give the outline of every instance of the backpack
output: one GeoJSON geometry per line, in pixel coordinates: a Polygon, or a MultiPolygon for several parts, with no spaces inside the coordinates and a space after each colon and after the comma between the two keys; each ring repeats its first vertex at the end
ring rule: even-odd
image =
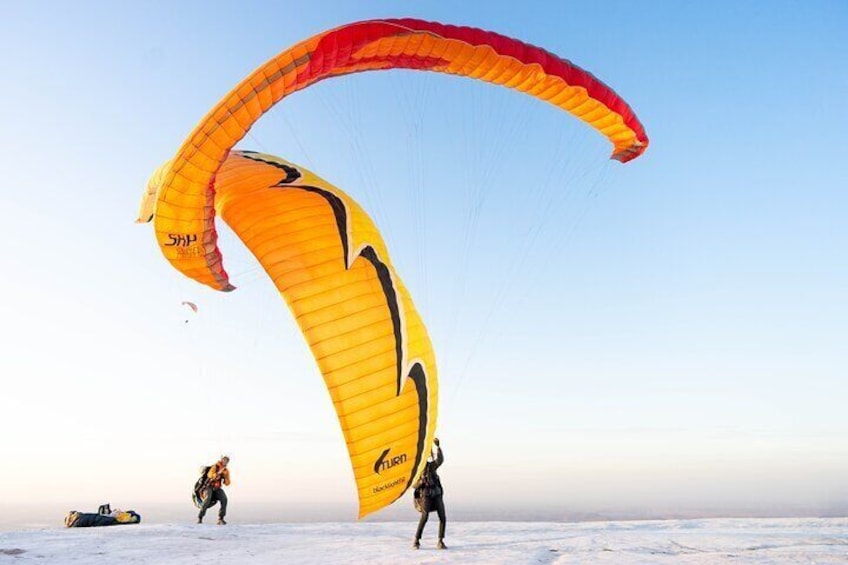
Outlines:
{"type": "Polygon", "coordinates": [[[420,513],[424,513],[425,511],[424,504],[425,502],[423,498],[419,489],[416,489],[414,492],[413,504],[416,511],[420,513]]]}
{"type": "Polygon", "coordinates": [[[418,481],[414,484],[413,497],[414,507],[419,513],[429,512],[432,505],[428,504],[428,499],[440,495],[442,491],[438,484],[434,471],[428,463],[418,481]]]}
{"type": "MultiPolygon", "coordinates": [[[[201,474],[195,483],[192,496],[193,503],[198,508],[202,507],[204,496],[210,481],[208,474],[212,466],[205,466],[201,468],[201,474]]],[[[210,508],[216,504],[218,500],[214,500],[210,506],[210,508]]]]}

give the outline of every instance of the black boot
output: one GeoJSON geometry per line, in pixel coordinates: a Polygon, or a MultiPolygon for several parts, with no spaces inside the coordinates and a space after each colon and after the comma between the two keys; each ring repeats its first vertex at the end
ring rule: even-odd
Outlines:
{"type": "Polygon", "coordinates": [[[437,544],[437,548],[443,550],[447,549],[446,545],[444,544],[443,539],[439,539],[437,544]]]}

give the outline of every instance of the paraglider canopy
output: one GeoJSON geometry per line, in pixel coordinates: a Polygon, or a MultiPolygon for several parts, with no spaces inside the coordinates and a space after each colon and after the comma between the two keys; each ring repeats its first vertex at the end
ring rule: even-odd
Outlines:
{"type": "Polygon", "coordinates": [[[293,312],[320,368],[344,432],[359,495],[360,518],[398,500],[422,473],[433,442],[438,412],[438,379],[432,344],[408,292],[391,263],[384,240],[368,215],[351,197],[305,168],[271,155],[233,150],[257,120],[277,102],[322,80],[365,71],[408,69],[454,74],[512,88],[548,102],[590,125],[613,144],[612,158],[624,163],[641,155],[649,145],[645,131],[632,109],[618,94],[587,71],[543,49],[492,32],[410,19],[360,21],[318,34],[278,54],[241,82],[202,119],[174,156],[150,177],[137,221],[154,223],[157,240],[164,255],[179,272],[218,291],[233,291],[217,242],[216,216],[220,216],[255,255],[293,312]]]}
{"type": "Polygon", "coordinates": [[[543,49],[500,34],[469,27],[453,26],[413,19],[385,19],[352,23],[318,34],[278,54],[256,70],[224,97],[199,123],[172,160],[153,173],[137,221],[146,222],[153,218],[161,251],[178,271],[221,292],[233,290],[218,247],[214,221],[215,198],[214,179],[230,152],[262,115],[283,98],[323,80],[359,72],[394,69],[411,69],[464,76],[512,88],[548,102],[586,122],[614,145],[612,158],[625,163],[640,156],[650,144],[644,128],[629,104],[607,85],[582,68],[543,49]]]}

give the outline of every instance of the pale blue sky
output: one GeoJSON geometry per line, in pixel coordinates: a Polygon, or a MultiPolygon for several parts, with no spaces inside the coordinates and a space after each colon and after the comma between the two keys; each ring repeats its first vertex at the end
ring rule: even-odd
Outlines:
{"type": "Polygon", "coordinates": [[[124,506],[188,502],[186,490],[198,465],[226,451],[234,457],[233,508],[270,498],[272,518],[299,504],[336,509],[339,517],[355,516],[355,493],[341,435],[315,365],[282,301],[237,241],[224,233],[225,261],[239,291],[223,296],[183,279],[159,256],[150,227],[132,224],[145,180],[219,98],[260,63],[300,39],[335,25],[373,17],[411,16],[490,29],[545,47],[592,71],[632,104],[653,142],[644,157],[626,166],[608,161],[608,144],[570,116],[516,93],[456,78],[405,72],[362,75],[326,82],[286,100],[261,121],[241,146],[273,153],[311,168],[358,199],[374,217],[432,333],[443,387],[440,429],[448,458],[444,470],[452,508],[459,517],[498,504],[514,515],[565,515],[570,512],[819,513],[848,511],[848,260],[848,199],[843,136],[848,129],[848,8],[843,2],[595,3],[424,2],[226,3],[26,3],[6,4],[0,27],[2,145],[0,317],[2,321],[0,419],[4,501],[85,507],[107,499],[124,506]],[[202,312],[185,325],[182,300],[196,301],[202,312]]]}

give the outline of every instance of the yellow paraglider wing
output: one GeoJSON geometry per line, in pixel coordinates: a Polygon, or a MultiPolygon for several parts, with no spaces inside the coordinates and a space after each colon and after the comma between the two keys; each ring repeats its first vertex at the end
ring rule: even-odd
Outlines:
{"type": "Polygon", "coordinates": [[[348,195],[301,167],[269,155],[234,151],[219,170],[215,182],[215,209],[261,263],[293,313],[315,357],[335,407],[345,437],[357,485],[362,516],[386,506],[401,496],[424,466],[436,425],[438,389],[435,361],[430,339],[407,291],[390,262],[384,242],[370,218],[348,195]]]}

